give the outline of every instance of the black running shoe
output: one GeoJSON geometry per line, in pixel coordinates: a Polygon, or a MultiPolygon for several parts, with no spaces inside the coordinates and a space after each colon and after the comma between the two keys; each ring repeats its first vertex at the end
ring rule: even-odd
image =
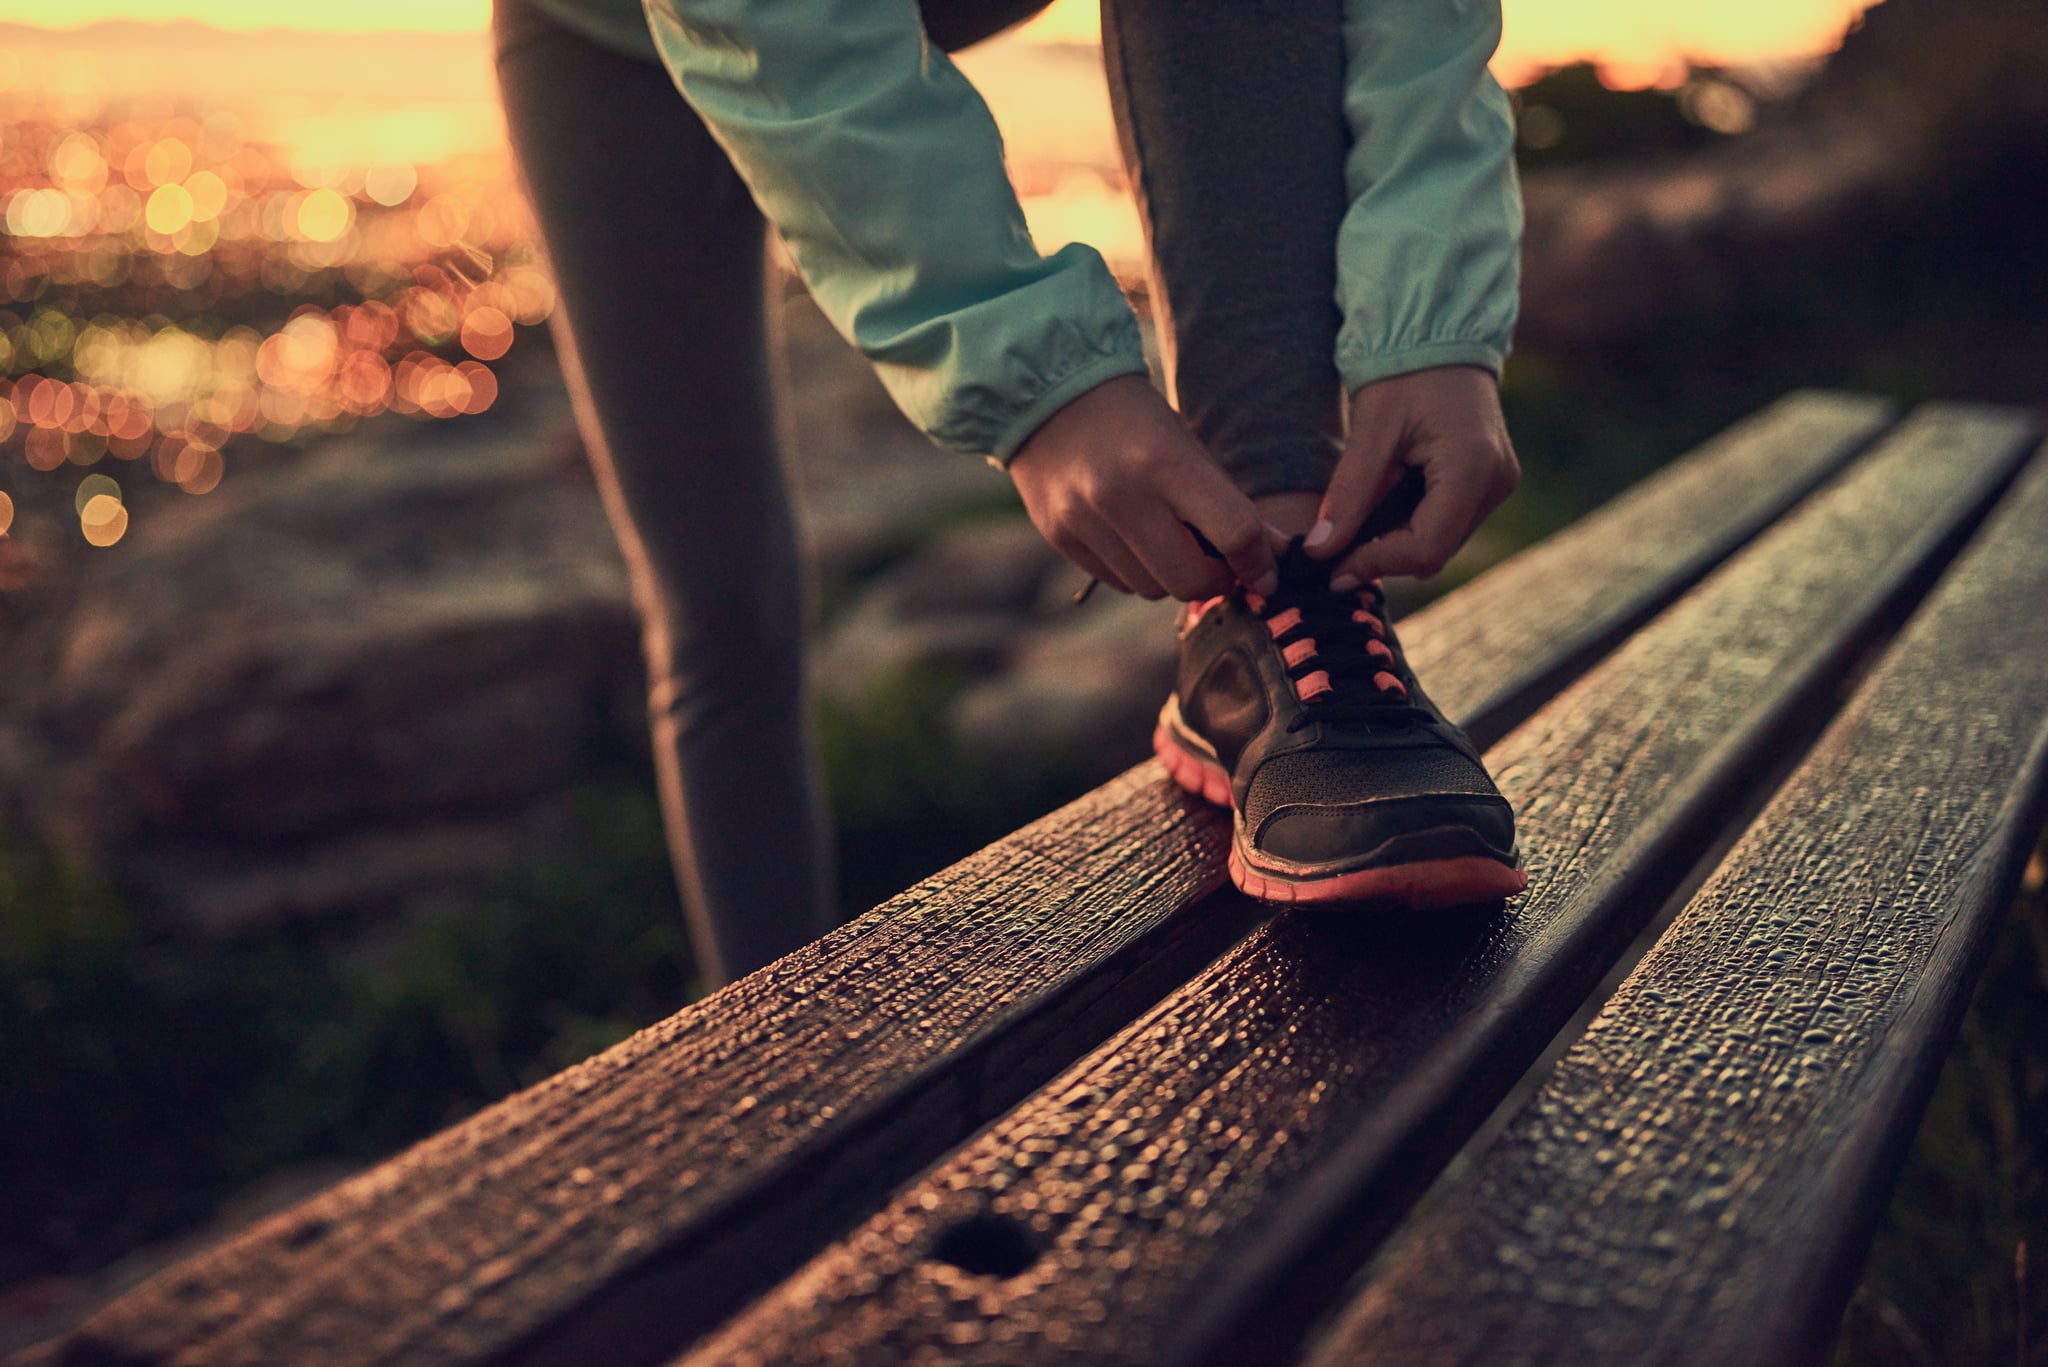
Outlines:
{"type": "Polygon", "coordinates": [[[1366,903],[1420,909],[1502,898],[1527,887],[1515,844],[1513,816],[1464,733],[1444,717],[1417,685],[1389,625],[1378,581],[1347,595],[1328,589],[1329,565],[1308,558],[1297,542],[1280,560],[1280,587],[1268,598],[1245,592],[1188,605],[1180,621],[1180,672],[1155,731],[1154,748],[1179,785],[1235,812],[1230,872],[1240,890],[1268,902],[1366,903]]]}

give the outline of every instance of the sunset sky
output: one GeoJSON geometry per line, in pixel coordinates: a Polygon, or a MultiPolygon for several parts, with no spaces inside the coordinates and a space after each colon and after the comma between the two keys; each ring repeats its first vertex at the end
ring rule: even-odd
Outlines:
{"type": "MultiPolygon", "coordinates": [[[[1498,68],[1511,83],[1538,66],[1597,55],[1618,81],[1650,81],[1686,56],[1712,62],[1757,62],[1801,58],[1831,49],[1862,4],[1859,0],[1721,0],[1716,4],[1645,4],[1640,0],[1506,0],[1506,36],[1498,68]]],[[[300,10],[296,28],[339,31],[465,32],[483,28],[489,0],[352,0],[300,10]]],[[[120,18],[159,22],[189,19],[221,27],[247,30],[276,27],[289,9],[269,0],[65,0],[61,8],[67,27],[120,18]]],[[[1030,28],[1029,36],[1045,41],[1093,38],[1097,12],[1093,0],[1060,0],[1030,28]]],[[[52,17],[50,0],[0,0],[0,21],[49,26],[52,17]]]]}

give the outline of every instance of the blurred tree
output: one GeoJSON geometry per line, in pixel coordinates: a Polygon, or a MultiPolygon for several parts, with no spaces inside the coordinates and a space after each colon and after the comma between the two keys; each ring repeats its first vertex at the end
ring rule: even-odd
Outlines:
{"type": "Polygon", "coordinates": [[[1518,91],[1520,165],[1531,170],[1579,163],[1676,155],[1702,148],[1718,140],[1716,131],[1689,114],[1679,91],[1658,89],[1618,90],[1605,86],[1594,63],[1579,62],[1553,70],[1518,91]]]}

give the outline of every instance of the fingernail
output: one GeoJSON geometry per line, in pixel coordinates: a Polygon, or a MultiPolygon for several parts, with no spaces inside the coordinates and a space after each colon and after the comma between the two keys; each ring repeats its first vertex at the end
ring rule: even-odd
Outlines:
{"type": "Polygon", "coordinates": [[[1334,532],[1334,526],[1330,520],[1324,519],[1317,522],[1305,539],[1305,547],[1312,550],[1318,549],[1330,540],[1334,532]]]}
{"type": "Polygon", "coordinates": [[[1263,597],[1273,595],[1278,589],[1278,577],[1276,571],[1267,571],[1253,586],[1253,591],[1263,597]]]}
{"type": "Polygon", "coordinates": [[[1330,586],[1332,591],[1340,594],[1352,592],[1360,587],[1361,581],[1357,576],[1349,574],[1342,574],[1332,579],[1330,586]]]}

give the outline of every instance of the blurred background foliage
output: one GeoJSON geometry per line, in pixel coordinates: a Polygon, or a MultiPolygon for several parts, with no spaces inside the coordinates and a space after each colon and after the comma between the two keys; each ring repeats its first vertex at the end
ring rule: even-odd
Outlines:
{"type": "Polygon", "coordinates": [[[282,1166],[314,1159],[371,1160],[606,1047],[697,995],[651,793],[623,785],[586,792],[578,799],[581,859],[520,869],[491,901],[369,932],[302,925],[212,943],[146,929],[102,883],[17,847],[0,846],[0,1041],[0,1163],[10,1175],[0,1194],[0,1288],[38,1275],[85,1272],[136,1246],[205,1220],[231,1192],[282,1166]]]}
{"type": "MultiPolygon", "coordinates": [[[[394,928],[292,926],[205,944],[149,932],[91,872],[61,868],[17,840],[0,849],[0,1164],[0,1295],[43,1278],[86,1274],[135,1247],[208,1219],[230,1193],[276,1169],[313,1160],[369,1161],[657,1020],[697,993],[645,772],[594,785],[581,799],[582,856],[511,871],[498,897],[394,928]]],[[[1891,0],[1875,9],[1818,79],[1701,69],[1676,90],[1608,91],[1591,67],[1562,68],[1521,91],[1524,171],[1537,178],[1657,170],[1844,123],[1886,138],[1894,174],[1814,230],[1771,239],[1729,238],[1640,325],[1569,341],[1526,339],[1504,379],[1504,401],[1525,469],[1525,488],[1488,530],[1491,556],[1547,534],[1729,422],[1800,385],[2038,404],[2048,367],[2048,247],[2038,206],[2048,175],[2048,29],[2036,0],[1891,0]]],[[[1839,1364],[2012,1362],[2018,1322],[2013,1253],[2031,1231],[2037,1264],[2048,1256],[2048,915],[2037,854],[1913,1154],[1836,1350],[1839,1364]]],[[[847,906],[864,908],[1141,756],[1142,736],[1128,753],[1081,757],[1009,789],[976,783],[927,724],[960,683],[926,670],[818,717],[831,794],[847,843],[870,855],[847,872],[847,906]]],[[[2048,1341],[2048,1299],[2032,1290],[2035,1339],[2048,1341]]]]}

